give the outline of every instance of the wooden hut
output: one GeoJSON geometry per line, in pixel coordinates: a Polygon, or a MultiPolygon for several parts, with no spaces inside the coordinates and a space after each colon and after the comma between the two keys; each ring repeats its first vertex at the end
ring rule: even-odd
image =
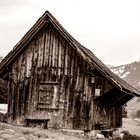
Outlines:
{"type": "Polygon", "coordinates": [[[8,81],[8,123],[16,125],[35,126],[40,125],[44,127],[64,128],[71,129],[86,129],[90,130],[95,129],[105,123],[109,128],[114,127],[120,127],[122,123],[122,106],[128,101],[135,96],[140,96],[140,93],[130,85],[121,79],[109,70],[92,52],[83,46],[72,37],[48,11],[43,14],[43,15],[25,35],[7,56],[3,60],[0,65],[0,77],[8,81]]]}

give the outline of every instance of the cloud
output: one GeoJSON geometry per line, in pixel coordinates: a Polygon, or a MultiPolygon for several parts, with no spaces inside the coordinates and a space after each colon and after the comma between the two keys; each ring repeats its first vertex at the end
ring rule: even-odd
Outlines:
{"type": "Polygon", "coordinates": [[[98,0],[100,1],[92,0],[87,1],[85,0],[73,0],[69,1],[61,0],[62,1],[54,0],[41,0],[41,2],[38,0],[0,0],[0,15],[1,19],[0,26],[0,50],[1,48],[0,54],[5,55],[19,40],[23,35],[36,21],[44,12],[45,10],[49,10],[58,20],[79,42],[87,47],[95,53],[104,62],[110,64],[117,64],[127,63],[139,57],[140,47],[140,25],[140,4],[138,0],[120,0],[116,1],[108,0],[98,0]],[[122,60],[118,59],[118,53],[122,60]],[[137,49],[134,53],[134,48],[137,49]],[[130,55],[128,58],[128,54],[130,55]],[[124,60],[125,62],[121,61],[124,60]]]}
{"type": "Polygon", "coordinates": [[[14,6],[21,5],[27,2],[27,0],[1,0],[0,3],[0,7],[4,7],[3,8],[8,6],[9,7],[14,6]]]}
{"type": "Polygon", "coordinates": [[[1,26],[5,25],[9,25],[9,23],[11,24],[15,24],[32,21],[32,18],[34,18],[34,12],[33,8],[31,4],[31,1],[26,0],[22,1],[24,0],[6,0],[2,1],[0,0],[0,16],[2,20],[1,19],[0,25],[1,26]]]}
{"type": "Polygon", "coordinates": [[[1,55],[4,56],[10,52],[13,48],[25,34],[31,27],[30,23],[27,22],[27,23],[11,25],[10,23],[10,25],[6,25],[0,26],[0,57],[1,55]]]}

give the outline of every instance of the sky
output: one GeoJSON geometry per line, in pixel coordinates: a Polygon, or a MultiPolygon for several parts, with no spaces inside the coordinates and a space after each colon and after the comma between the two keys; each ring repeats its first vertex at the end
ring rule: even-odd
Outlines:
{"type": "Polygon", "coordinates": [[[48,9],[53,15],[71,35],[83,45],[87,48],[91,50],[103,63],[116,66],[121,65],[140,60],[140,0],[0,0],[0,53],[3,57],[7,55],[18,42],[33,25],[43,13],[48,9]]]}

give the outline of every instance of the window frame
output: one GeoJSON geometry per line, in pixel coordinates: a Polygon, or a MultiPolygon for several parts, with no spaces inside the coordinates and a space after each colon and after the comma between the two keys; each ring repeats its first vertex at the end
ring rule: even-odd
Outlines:
{"type": "Polygon", "coordinates": [[[59,90],[60,85],[59,87],[59,82],[41,82],[40,81],[39,86],[37,93],[37,108],[40,109],[59,109],[59,94],[60,88],[59,90]],[[40,99],[43,98],[43,95],[46,100],[46,102],[44,98],[44,100],[45,101],[40,101],[40,99]],[[45,96],[45,91],[46,93],[46,97],[45,96]],[[42,93],[42,97],[41,96],[42,93]]]}

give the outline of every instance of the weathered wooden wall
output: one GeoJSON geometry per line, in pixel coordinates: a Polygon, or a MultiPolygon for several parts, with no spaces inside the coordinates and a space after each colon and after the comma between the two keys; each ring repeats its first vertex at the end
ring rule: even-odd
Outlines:
{"type": "Polygon", "coordinates": [[[19,56],[12,65],[11,73],[10,71],[9,76],[10,79],[9,84],[9,96],[8,100],[9,106],[9,122],[14,124],[25,125],[26,119],[30,120],[39,119],[46,120],[50,118],[48,126],[51,127],[65,128],[84,129],[93,129],[94,124],[105,121],[109,126],[118,126],[121,122],[121,118],[120,113],[118,116],[118,112],[121,112],[121,108],[113,106],[108,107],[99,102],[95,100],[95,89],[100,89],[100,94],[103,94],[113,88],[110,82],[104,77],[96,69],[91,69],[85,61],[75,50],[73,46],[70,46],[68,42],[51,26],[50,26],[40,32],[30,43],[26,49],[19,56]]]}

